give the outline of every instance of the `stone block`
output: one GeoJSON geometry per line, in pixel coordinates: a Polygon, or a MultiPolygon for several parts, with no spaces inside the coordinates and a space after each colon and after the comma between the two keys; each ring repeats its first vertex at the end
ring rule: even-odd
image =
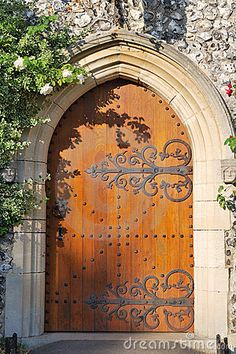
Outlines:
{"type": "Polygon", "coordinates": [[[224,231],[194,231],[194,261],[195,267],[200,268],[224,268],[225,266],[224,240],[224,231]]]}
{"type": "Polygon", "coordinates": [[[46,219],[32,219],[29,217],[28,219],[24,219],[20,225],[14,227],[14,232],[17,233],[41,233],[46,232],[46,219]]]}
{"type": "Polygon", "coordinates": [[[214,292],[223,293],[221,292],[227,293],[229,289],[229,273],[228,269],[222,268],[211,268],[195,267],[194,269],[195,289],[198,291],[204,291],[207,293],[214,292]]]}
{"type": "Polygon", "coordinates": [[[44,307],[45,277],[44,273],[24,274],[13,274],[9,273],[6,279],[7,295],[5,309],[5,336],[12,336],[12,333],[17,333],[19,337],[25,337],[43,334],[44,328],[44,307]]]}
{"type": "Polygon", "coordinates": [[[222,337],[227,336],[227,292],[217,292],[213,291],[209,292],[197,290],[195,292],[195,335],[201,338],[205,337],[210,339],[215,339],[216,334],[220,333],[222,337]]]}
{"type": "Polygon", "coordinates": [[[12,265],[13,263],[13,268],[12,272],[15,274],[34,273],[45,272],[45,251],[46,237],[45,233],[14,233],[14,244],[12,254],[13,260],[12,265]]]}
{"type": "Polygon", "coordinates": [[[199,201],[201,202],[196,202],[194,203],[193,218],[194,226],[194,230],[225,230],[230,229],[231,223],[230,218],[230,214],[229,212],[224,210],[219,206],[218,202],[210,201],[199,201]]]}
{"type": "Polygon", "coordinates": [[[47,175],[47,166],[46,162],[44,162],[32,161],[34,160],[28,161],[21,160],[16,162],[17,164],[17,181],[21,183],[29,179],[32,179],[40,184],[44,183],[45,179],[47,175]]]}

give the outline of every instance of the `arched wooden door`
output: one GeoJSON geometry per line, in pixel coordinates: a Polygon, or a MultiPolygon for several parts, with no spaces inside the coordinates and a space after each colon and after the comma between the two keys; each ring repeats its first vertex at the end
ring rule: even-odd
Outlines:
{"type": "Polygon", "coordinates": [[[71,106],[61,120],[52,138],[48,159],[49,171],[52,178],[48,185],[47,253],[46,294],[46,331],[151,331],[162,332],[193,331],[193,293],[192,164],[191,147],[187,131],[171,107],[161,98],[149,90],[133,83],[122,80],[115,80],[101,85],[87,93],[71,106]]]}

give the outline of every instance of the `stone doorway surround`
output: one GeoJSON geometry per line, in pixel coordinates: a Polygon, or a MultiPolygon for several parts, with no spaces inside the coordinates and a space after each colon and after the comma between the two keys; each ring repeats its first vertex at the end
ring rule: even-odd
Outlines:
{"type": "MultiPolygon", "coordinates": [[[[232,155],[224,145],[225,138],[233,132],[229,114],[219,93],[200,69],[187,58],[172,47],[163,43],[153,43],[151,35],[139,35],[123,30],[117,30],[101,35],[94,35],[87,38],[84,44],[77,47],[73,54],[73,62],[79,62],[87,68],[91,75],[83,85],[71,86],[54,95],[53,102],[44,105],[44,113],[50,117],[50,122],[25,132],[26,137],[31,143],[30,147],[18,156],[17,167],[18,180],[21,181],[31,177],[39,181],[39,176],[46,177],[48,148],[55,128],[63,114],[71,104],[86,92],[104,82],[118,78],[123,78],[140,83],[163,97],[173,108],[186,125],[192,141],[194,166],[194,219],[195,287],[195,335],[202,338],[214,338],[217,332],[224,336],[228,334],[228,318],[227,314],[229,271],[225,266],[224,243],[224,230],[230,229],[230,214],[220,209],[216,200],[217,186],[222,183],[221,164],[226,160],[231,161],[232,155]]],[[[20,227],[15,228],[15,242],[13,252],[14,269],[7,275],[6,283],[5,334],[10,335],[15,332],[21,337],[39,336],[44,333],[45,232],[46,226],[46,203],[44,202],[39,210],[35,210],[20,227]]],[[[39,194],[45,195],[44,182],[37,186],[39,194]]],[[[70,124],[67,120],[63,124],[70,124]]]]}

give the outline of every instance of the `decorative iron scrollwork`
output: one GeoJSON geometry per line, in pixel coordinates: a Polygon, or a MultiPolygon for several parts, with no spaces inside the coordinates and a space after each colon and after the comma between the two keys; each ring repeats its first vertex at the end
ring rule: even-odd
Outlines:
{"type": "Polygon", "coordinates": [[[141,282],[138,278],[134,279],[134,284],[128,287],[127,282],[114,286],[111,284],[106,285],[107,290],[98,298],[94,293],[86,302],[92,310],[100,309],[106,316],[110,320],[114,317],[119,320],[127,322],[129,316],[137,326],[143,324],[148,330],[153,330],[158,328],[160,324],[160,314],[159,310],[162,309],[163,311],[165,322],[170,330],[175,331],[187,331],[192,325],[194,320],[193,307],[193,299],[189,297],[192,295],[194,286],[192,277],[186,270],[176,269],[169,272],[161,285],[158,278],[153,275],[148,276],[141,282]],[[177,294],[182,293],[182,296],[175,297],[159,296],[160,293],[166,294],[169,290],[173,296],[174,290],[177,290],[177,294]]]}
{"type": "Polygon", "coordinates": [[[108,188],[112,188],[114,184],[118,188],[128,191],[128,185],[133,189],[134,195],[141,191],[146,195],[151,197],[156,195],[159,191],[159,189],[163,190],[165,197],[174,202],[181,202],[185,200],[191,195],[193,186],[192,181],[189,175],[192,175],[192,167],[188,166],[192,157],[191,148],[186,142],[179,139],[172,139],[165,144],[162,152],[158,153],[156,147],[151,145],[144,147],[139,153],[138,149],[133,149],[132,153],[128,158],[126,155],[127,151],[118,154],[113,158],[111,154],[107,155],[108,161],[104,161],[97,165],[93,165],[88,169],[85,172],[89,174],[94,178],[100,177],[101,181],[108,181],[108,188]],[[163,161],[169,158],[173,158],[181,163],[174,166],[158,166],[155,162],[158,157],[163,161]],[[163,179],[159,185],[156,181],[156,177],[160,175],[169,175],[182,177],[175,183],[171,183],[163,179]],[[171,148],[174,144],[182,147],[176,147],[174,151],[170,152],[171,148]],[[177,196],[170,192],[173,191],[178,194],[177,196]]]}

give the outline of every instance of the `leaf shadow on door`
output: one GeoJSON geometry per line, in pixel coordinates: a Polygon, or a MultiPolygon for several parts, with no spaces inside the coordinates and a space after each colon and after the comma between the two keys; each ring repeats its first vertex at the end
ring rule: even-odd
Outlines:
{"type": "MultiPolygon", "coordinates": [[[[128,137],[133,135],[136,144],[149,143],[151,136],[151,132],[150,128],[145,122],[145,118],[141,116],[131,116],[125,112],[120,112],[113,106],[119,107],[118,102],[120,97],[114,89],[131,83],[120,79],[101,84],[102,94],[99,87],[91,90],[72,104],[62,117],[54,133],[49,150],[54,155],[54,161],[48,170],[53,180],[48,183],[47,193],[48,199],[57,197],[53,201],[54,205],[49,212],[58,218],[58,225],[72,211],[68,205],[70,199],[73,195],[74,191],[69,181],[74,178],[79,178],[82,172],[78,169],[72,171],[72,162],[62,157],[62,153],[64,150],[77,148],[83,141],[83,137],[80,131],[80,127],[86,127],[89,129],[96,129],[96,127],[105,124],[111,128],[115,127],[115,143],[119,149],[126,149],[132,146],[128,137]],[[62,131],[65,126],[66,136],[62,131]],[[54,183],[53,189],[49,187],[54,183]],[[57,194],[54,197],[53,193],[57,194]]],[[[65,234],[70,231],[64,228],[63,233],[65,234]]]]}

